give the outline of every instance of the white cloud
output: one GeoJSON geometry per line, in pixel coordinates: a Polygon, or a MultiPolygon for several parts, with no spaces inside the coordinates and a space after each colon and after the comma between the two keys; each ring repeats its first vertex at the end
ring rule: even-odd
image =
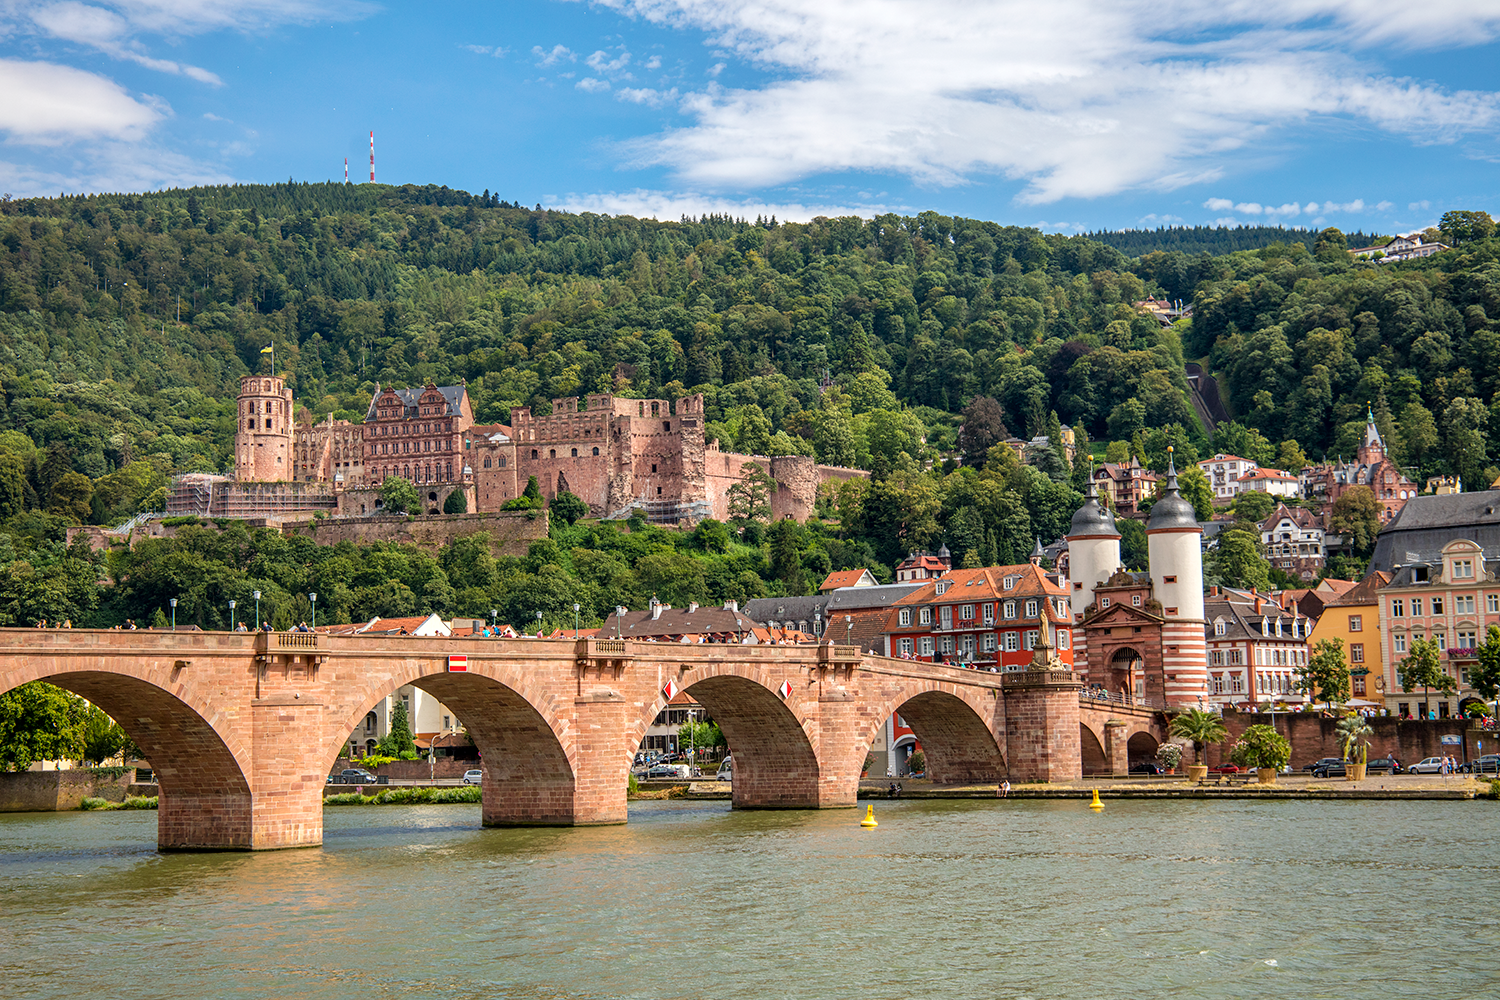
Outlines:
{"type": "Polygon", "coordinates": [[[649,70],[654,70],[659,69],[662,64],[661,58],[658,56],[651,56],[645,64],[645,68],[649,70]]]}
{"type": "Polygon", "coordinates": [[[53,38],[88,45],[114,58],[131,61],[150,69],[175,75],[183,75],[214,86],[222,86],[222,80],[215,74],[200,67],[152,57],[146,53],[141,45],[128,38],[134,28],[128,20],[112,11],[70,0],[32,10],[30,18],[34,25],[53,38]]]}
{"type": "Polygon", "coordinates": [[[1180,224],[1185,221],[1183,217],[1170,214],[1149,213],[1138,220],[1137,227],[1148,227],[1180,224]]]}
{"type": "Polygon", "coordinates": [[[1220,212],[1234,209],[1234,203],[1231,199],[1217,198],[1211,198],[1204,202],[1204,207],[1212,211],[1220,212]]]}
{"type": "Polygon", "coordinates": [[[543,67],[551,66],[563,60],[576,61],[576,55],[564,45],[557,44],[550,50],[546,50],[539,46],[533,46],[532,53],[538,60],[537,65],[543,67]]]}
{"type": "Polygon", "coordinates": [[[596,72],[602,74],[616,73],[622,70],[631,62],[631,54],[627,51],[623,51],[617,56],[613,58],[604,51],[600,50],[593,53],[585,60],[586,64],[596,72]]]}
{"type": "Polygon", "coordinates": [[[576,89],[582,90],[589,93],[595,93],[610,90],[610,84],[606,81],[595,78],[585,78],[580,80],[575,85],[576,89]]]}
{"type": "Polygon", "coordinates": [[[1409,211],[1425,211],[1430,209],[1432,203],[1428,200],[1422,200],[1409,203],[1408,208],[1409,211]]]}
{"type": "Polygon", "coordinates": [[[676,87],[669,91],[662,91],[650,88],[622,88],[616,92],[616,99],[654,107],[658,107],[676,100],[679,96],[676,87]]]}
{"type": "Polygon", "coordinates": [[[56,195],[59,191],[136,192],[164,188],[235,182],[236,178],[222,170],[171,151],[137,144],[105,142],[81,160],[68,156],[65,168],[0,161],[0,189],[22,197],[56,195]]]}
{"type": "Polygon", "coordinates": [[[1448,142],[1469,134],[1491,134],[1500,123],[1500,95],[1487,91],[1450,92],[1422,82],[1372,74],[1362,48],[1377,45],[1412,48],[1471,45],[1500,35],[1500,6],[1489,0],[1184,0],[1001,0],[977,5],[969,0],[820,0],[596,0],[605,6],[662,24],[708,32],[708,45],[768,70],[767,82],[745,89],[710,86],[685,97],[682,107],[693,123],[634,143],[628,150],[639,165],[669,165],[693,188],[768,186],[835,171],[898,171],[926,185],[964,184],[972,175],[999,174],[1028,182],[1020,200],[1032,203],[1106,195],[1132,188],[1170,190],[1217,177],[1273,135],[1315,119],[1344,119],[1423,142],[1448,142]]]}
{"type": "Polygon", "coordinates": [[[911,212],[911,206],[861,203],[844,204],[834,203],[810,204],[794,201],[782,202],[731,198],[691,192],[673,192],[638,189],[634,191],[546,196],[545,203],[566,211],[676,220],[685,215],[695,218],[707,214],[722,214],[751,219],[761,216],[775,216],[779,221],[804,222],[819,216],[834,217],[854,215],[869,218],[889,212],[911,212]]]}
{"type": "Polygon", "coordinates": [[[1388,212],[1395,207],[1394,203],[1388,200],[1384,200],[1375,205],[1375,210],[1382,213],[1388,212]]]}
{"type": "Polygon", "coordinates": [[[0,103],[0,128],[19,141],[41,144],[55,144],[69,140],[105,137],[130,140],[140,138],[166,114],[157,102],[137,100],[113,81],[93,73],[50,63],[0,59],[0,92],[6,96],[0,103]]]}

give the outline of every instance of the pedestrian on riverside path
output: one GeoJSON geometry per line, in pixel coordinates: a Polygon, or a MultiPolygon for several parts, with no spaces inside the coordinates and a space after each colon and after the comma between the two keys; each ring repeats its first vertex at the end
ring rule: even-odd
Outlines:
{"type": "Polygon", "coordinates": [[[998,786],[998,796],[1002,798],[1007,798],[1011,787],[1008,779],[1003,779],[998,786]]]}

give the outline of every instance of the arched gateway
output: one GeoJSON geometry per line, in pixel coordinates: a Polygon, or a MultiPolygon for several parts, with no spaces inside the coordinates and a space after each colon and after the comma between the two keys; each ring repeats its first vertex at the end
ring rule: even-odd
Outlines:
{"type": "MultiPolygon", "coordinates": [[[[650,722],[678,690],[690,690],[720,724],[736,757],[734,804],[740,808],[817,808],[854,805],[863,760],[885,719],[898,710],[921,740],[932,780],[949,783],[1071,779],[1080,775],[1080,682],[1071,671],[1046,668],[1003,675],[863,654],[855,647],[694,645],[613,640],[487,640],[397,636],[327,636],[322,634],[0,630],[0,690],[43,679],[85,696],[114,717],[141,747],[160,777],[159,846],[184,849],[263,849],[320,844],[325,776],[350,735],[377,702],[408,683],[434,695],[463,719],[483,758],[483,820],[486,825],[601,824],[625,822],[628,766],[650,722]]],[[[1108,736],[1100,742],[1115,769],[1114,756],[1108,736]]]]}

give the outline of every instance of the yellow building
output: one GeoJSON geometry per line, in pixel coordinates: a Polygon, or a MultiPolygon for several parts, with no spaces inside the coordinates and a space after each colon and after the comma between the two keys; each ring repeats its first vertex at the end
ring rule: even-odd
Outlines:
{"type": "Polygon", "coordinates": [[[1365,578],[1356,586],[1325,604],[1308,641],[1311,656],[1319,641],[1336,638],[1341,641],[1345,659],[1351,674],[1351,700],[1369,702],[1372,707],[1383,707],[1386,669],[1380,661],[1382,646],[1380,639],[1378,590],[1390,583],[1390,575],[1377,570],[1365,578]]]}

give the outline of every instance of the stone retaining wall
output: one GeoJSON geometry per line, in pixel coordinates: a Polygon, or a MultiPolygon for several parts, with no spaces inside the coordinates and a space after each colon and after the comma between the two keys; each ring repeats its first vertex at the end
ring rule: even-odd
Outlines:
{"type": "Polygon", "coordinates": [[[122,802],[134,780],[134,770],[127,770],[117,777],[87,769],[59,771],[31,771],[12,773],[0,773],[0,812],[57,811],[76,810],[85,797],[103,798],[112,802],[122,802]]]}

